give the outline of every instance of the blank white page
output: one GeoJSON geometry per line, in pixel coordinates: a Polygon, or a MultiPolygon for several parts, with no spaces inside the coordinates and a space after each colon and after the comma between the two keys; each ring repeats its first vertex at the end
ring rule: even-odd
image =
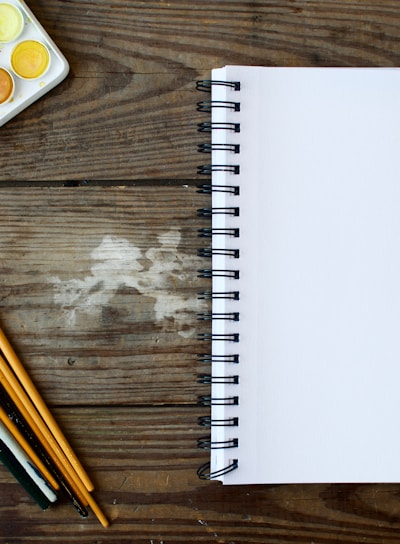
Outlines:
{"type": "Polygon", "coordinates": [[[240,142],[240,153],[213,151],[214,164],[240,164],[240,174],[214,172],[213,184],[239,184],[240,197],[214,193],[213,206],[240,206],[239,218],[214,216],[214,226],[239,225],[241,238],[225,240],[226,246],[240,248],[240,258],[214,257],[213,268],[239,268],[240,280],[214,278],[214,291],[240,289],[240,302],[214,301],[214,312],[240,311],[240,322],[214,322],[213,332],[231,331],[240,333],[240,343],[213,342],[213,351],[240,354],[240,364],[213,364],[213,375],[238,373],[239,385],[213,385],[213,397],[239,395],[239,406],[213,406],[213,418],[239,417],[238,428],[212,428],[214,442],[238,437],[239,448],[211,450],[211,470],[218,470],[238,458],[239,468],[221,478],[226,484],[320,482],[400,482],[400,304],[400,69],[387,69],[228,67],[212,71],[212,80],[241,81],[241,91],[214,85],[212,99],[240,102],[240,113],[214,107],[212,120],[240,122],[240,134],[213,131],[213,142],[240,142]]]}

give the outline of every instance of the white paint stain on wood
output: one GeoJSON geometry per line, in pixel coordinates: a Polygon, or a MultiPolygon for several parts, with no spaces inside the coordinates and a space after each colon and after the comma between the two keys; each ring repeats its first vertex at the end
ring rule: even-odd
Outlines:
{"type": "Polygon", "coordinates": [[[195,295],[186,296],[179,291],[179,286],[183,286],[192,280],[199,263],[198,258],[179,252],[178,247],[182,236],[178,229],[172,229],[158,237],[159,246],[151,248],[144,252],[125,238],[113,236],[105,236],[97,247],[91,253],[90,273],[83,278],[63,279],[57,276],[49,279],[55,289],[54,302],[62,308],[68,326],[74,326],[78,315],[98,316],[107,305],[112,305],[112,299],[120,288],[127,287],[136,289],[141,295],[153,298],[156,321],[162,323],[167,319],[173,319],[180,328],[179,334],[185,337],[193,335],[195,331],[184,326],[193,319],[193,312],[199,311],[204,302],[197,300],[195,295]]]}

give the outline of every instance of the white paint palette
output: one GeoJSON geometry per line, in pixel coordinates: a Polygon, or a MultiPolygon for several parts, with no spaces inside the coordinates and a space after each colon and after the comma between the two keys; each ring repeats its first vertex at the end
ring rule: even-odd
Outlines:
{"type": "Polygon", "coordinates": [[[6,123],[62,81],[68,75],[69,67],[66,59],[23,0],[7,0],[7,2],[0,2],[0,127],[6,123]]]}

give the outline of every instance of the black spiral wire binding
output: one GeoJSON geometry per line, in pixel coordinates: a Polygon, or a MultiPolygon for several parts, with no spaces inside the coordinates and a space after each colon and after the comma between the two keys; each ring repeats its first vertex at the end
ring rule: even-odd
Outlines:
{"type": "Polygon", "coordinates": [[[214,150],[219,151],[229,151],[237,154],[240,153],[240,145],[238,144],[220,143],[222,144],[214,143],[213,144],[207,143],[201,143],[203,144],[198,144],[198,151],[204,153],[210,153],[214,150]]]}
{"type": "Polygon", "coordinates": [[[198,213],[197,211],[199,217],[209,218],[213,215],[221,214],[224,215],[239,216],[239,207],[226,207],[222,208],[204,208],[198,209],[198,213]]]}
{"type": "Polygon", "coordinates": [[[205,175],[212,175],[213,172],[220,172],[222,171],[231,173],[237,176],[240,172],[240,165],[222,164],[209,164],[205,165],[198,165],[198,174],[205,175]]]}
{"type": "Polygon", "coordinates": [[[211,238],[214,236],[221,235],[226,236],[230,236],[238,238],[239,236],[239,229],[237,228],[203,228],[198,230],[198,236],[200,237],[207,238],[211,238]]]}
{"type": "Polygon", "coordinates": [[[199,397],[199,406],[209,407],[213,405],[225,406],[230,405],[239,405],[239,396],[225,397],[213,397],[210,395],[204,395],[199,397]]]}
{"type": "Polygon", "coordinates": [[[239,321],[239,312],[223,313],[208,312],[204,312],[202,313],[198,313],[198,320],[208,321],[211,320],[224,320],[239,321]]]}
{"type": "Polygon", "coordinates": [[[208,462],[203,465],[197,470],[197,474],[200,479],[205,480],[210,480],[215,479],[223,475],[225,475],[234,470],[238,468],[239,464],[238,463],[238,459],[233,459],[231,463],[227,466],[219,470],[211,472],[210,469],[210,463],[208,462]]]}
{"type": "MultiPolygon", "coordinates": [[[[213,247],[213,241],[222,237],[239,238],[240,228],[224,228],[204,227],[198,230],[198,237],[211,240],[211,247],[198,249],[198,256],[209,259],[219,255],[234,259],[240,259],[239,249],[213,247]]],[[[239,364],[239,354],[232,349],[232,353],[225,354],[201,353],[197,357],[199,364],[239,364]]],[[[198,152],[203,153],[222,152],[234,155],[240,154],[240,144],[218,142],[198,144],[198,152]]],[[[240,101],[203,100],[197,104],[197,111],[209,113],[215,108],[223,108],[240,113],[240,101]]],[[[234,436],[222,441],[213,441],[210,436],[204,436],[198,439],[198,447],[205,450],[238,448],[238,439],[234,436]]],[[[240,133],[240,123],[232,122],[203,122],[198,125],[198,132],[205,133],[224,130],[233,133],[240,133]]],[[[215,479],[238,468],[238,459],[232,459],[229,465],[210,473],[210,462],[203,465],[196,471],[200,479],[215,479]]],[[[235,176],[240,174],[240,164],[206,164],[198,167],[198,174],[210,176],[215,172],[226,172],[235,176]]],[[[217,384],[228,384],[235,385],[239,383],[239,375],[235,373],[231,375],[215,375],[207,373],[198,375],[198,382],[206,385],[217,384]]],[[[239,187],[233,183],[229,185],[218,185],[210,183],[198,184],[198,193],[210,195],[215,192],[226,193],[233,196],[239,195],[239,187]]],[[[209,407],[215,405],[236,406],[240,403],[237,395],[223,397],[214,397],[210,395],[202,395],[198,400],[200,406],[209,407]]],[[[198,276],[204,278],[225,277],[239,280],[239,270],[233,267],[228,269],[203,268],[198,271],[198,276]]],[[[197,210],[197,215],[202,218],[210,219],[215,215],[221,214],[238,217],[240,212],[238,205],[224,208],[207,207],[197,210]]],[[[238,427],[239,417],[231,417],[223,419],[214,419],[209,416],[203,416],[198,420],[201,427],[238,427]]],[[[198,335],[198,339],[209,342],[222,342],[234,345],[240,341],[238,333],[219,334],[206,332],[198,335]]],[[[203,321],[221,320],[235,322],[240,320],[240,312],[210,312],[198,313],[198,320],[203,321]]],[[[198,298],[211,301],[219,299],[238,301],[240,297],[239,291],[218,292],[212,291],[198,292],[198,298]]],[[[240,83],[210,80],[197,81],[196,88],[201,91],[210,91],[213,86],[225,86],[240,92],[240,83]]]]}
{"type": "Polygon", "coordinates": [[[212,441],[209,436],[205,436],[198,439],[198,447],[202,449],[210,450],[215,449],[224,449],[229,448],[238,447],[238,439],[234,438],[224,441],[212,441]]]}
{"type": "Polygon", "coordinates": [[[212,340],[226,342],[231,342],[238,343],[239,341],[239,334],[237,333],[218,334],[206,333],[199,333],[198,338],[199,340],[210,341],[212,340]]]}
{"type": "Polygon", "coordinates": [[[235,279],[239,279],[239,270],[217,269],[199,269],[198,272],[198,277],[206,278],[221,277],[225,277],[235,279]]]}
{"type": "Polygon", "coordinates": [[[240,112],[240,102],[228,101],[205,100],[198,102],[197,109],[200,112],[211,113],[213,108],[222,108],[231,110],[236,112],[240,112]]]}
{"type": "Polygon", "coordinates": [[[207,364],[220,363],[232,363],[239,364],[239,354],[225,354],[221,355],[213,354],[198,354],[198,359],[199,363],[207,364]]]}
{"type": "Polygon", "coordinates": [[[239,376],[237,375],[229,376],[223,375],[225,376],[216,376],[209,374],[199,374],[198,377],[198,383],[207,384],[218,383],[229,384],[233,384],[237,385],[239,382],[239,376]]]}
{"type": "Polygon", "coordinates": [[[239,291],[225,292],[224,292],[203,291],[198,293],[198,299],[207,300],[218,299],[235,300],[239,301],[240,295],[239,291]]]}
{"type": "MultiPolygon", "coordinates": [[[[201,112],[211,113],[213,108],[222,108],[231,110],[235,112],[240,112],[240,102],[234,101],[204,100],[197,103],[197,110],[201,112]]],[[[198,166],[198,174],[203,175],[210,175],[214,172],[221,171],[225,171],[237,175],[241,172],[239,165],[215,164],[208,164],[198,166]]],[[[209,80],[201,80],[196,83],[196,89],[204,91],[210,91],[213,85],[229,87],[236,91],[240,91],[240,82],[229,82],[209,80]]],[[[236,144],[220,144],[216,143],[210,144],[199,144],[198,151],[205,153],[211,153],[213,150],[230,151],[237,155],[240,151],[240,147],[236,144]]],[[[199,131],[206,132],[210,132],[219,128],[225,130],[233,130],[235,133],[240,131],[240,123],[210,123],[201,123],[198,127],[199,131]]]]}
{"type": "Polygon", "coordinates": [[[240,82],[219,81],[217,80],[201,80],[196,82],[196,89],[201,91],[205,91],[207,92],[211,91],[212,86],[222,86],[229,87],[235,90],[235,91],[239,91],[240,89],[240,82]]]}
{"type": "Polygon", "coordinates": [[[198,425],[204,427],[208,428],[220,426],[227,427],[237,427],[239,424],[239,418],[235,417],[224,419],[213,419],[209,416],[202,416],[198,418],[198,425]]]}
{"type": "Polygon", "coordinates": [[[206,258],[210,258],[214,255],[220,255],[229,256],[235,258],[239,258],[239,249],[219,248],[202,248],[198,250],[198,256],[204,257],[206,258]]]}
{"type": "Polygon", "coordinates": [[[239,187],[237,186],[227,186],[207,184],[201,184],[199,185],[198,186],[198,193],[207,194],[211,194],[214,192],[221,192],[233,194],[233,195],[238,196],[239,194],[239,187]]]}
{"type": "Polygon", "coordinates": [[[209,133],[215,130],[222,130],[231,131],[236,133],[240,133],[240,123],[222,122],[202,122],[197,125],[199,132],[209,133]]]}

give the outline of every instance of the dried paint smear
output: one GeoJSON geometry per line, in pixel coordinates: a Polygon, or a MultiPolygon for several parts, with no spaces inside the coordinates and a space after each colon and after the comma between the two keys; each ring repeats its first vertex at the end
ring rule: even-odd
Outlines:
{"type": "Polygon", "coordinates": [[[67,325],[73,326],[79,316],[98,316],[107,305],[112,305],[112,299],[121,288],[133,288],[143,295],[154,299],[154,309],[156,321],[162,323],[167,319],[173,319],[178,326],[181,336],[190,336],[194,334],[194,329],[187,330],[187,323],[193,320],[193,312],[199,311],[202,301],[198,301],[193,294],[184,296],[176,287],[192,281],[194,272],[198,267],[198,258],[189,256],[178,251],[181,235],[179,231],[173,229],[158,237],[159,246],[151,248],[144,252],[126,239],[114,236],[105,236],[100,243],[91,253],[90,273],[82,279],[73,279],[63,280],[58,277],[49,278],[55,289],[54,302],[61,307],[66,319],[67,325]]]}

